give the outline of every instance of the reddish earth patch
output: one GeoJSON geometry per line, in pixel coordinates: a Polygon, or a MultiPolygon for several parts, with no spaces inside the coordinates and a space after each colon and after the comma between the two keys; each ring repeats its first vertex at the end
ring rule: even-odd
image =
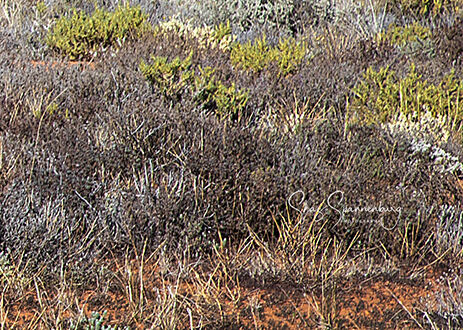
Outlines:
{"type": "MultiPolygon", "coordinates": [[[[231,328],[281,329],[306,328],[314,328],[325,325],[335,328],[363,329],[376,328],[388,329],[405,328],[409,329],[420,328],[414,318],[424,320],[419,316],[420,300],[433,295],[439,288],[436,281],[439,273],[429,272],[413,281],[397,274],[366,278],[359,275],[341,281],[333,288],[316,287],[309,289],[276,284],[258,286],[245,283],[231,283],[220,288],[209,296],[201,294],[205,289],[194,279],[184,279],[177,287],[175,281],[165,279],[154,266],[145,265],[143,275],[143,309],[148,314],[140,316],[136,312],[140,310],[139,291],[129,292],[127,284],[131,281],[134,289],[140,288],[139,277],[135,268],[130,280],[120,278],[127,270],[115,269],[114,281],[106,284],[101,283],[94,288],[77,289],[64,295],[58,289],[40,293],[40,300],[37,291],[32,289],[23,296],[15,299],[6,297],[4,309],[9,313],[3,317],[8,327],[24,328],[36,324],[43,324],[43,319],[52,320],[76,320],[80,309],[89,317],[92,311],[108,311],[106,325],[128,324],[138,329],[149,328],[151,324],[145,316],[149,316],[159,303],[156,299],[158,292],[170,287],[178,291],[179,300],[197,301],[202,300],[202,304],[210,298],[204,309],[209,317],[217,312],[217,320],[226,319],[231,328]],[[234,302],[230,297],[238,297],[234,302]]],[[[188,318],[185,311],[185,323],[188,318]]]]}

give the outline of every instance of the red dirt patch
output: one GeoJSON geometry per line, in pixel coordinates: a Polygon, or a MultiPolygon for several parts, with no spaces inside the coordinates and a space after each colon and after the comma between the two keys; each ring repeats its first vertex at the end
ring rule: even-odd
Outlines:
{"type": "MultiPolygon", "coordinates": [[[[58,289],[47,292],[32,290],[23,296],[15,299],[6,297],[5,306],[8,313],[4,318],[6,326],[20,328],[36,324],[44,324],[43,319],[68,322],[72,319],[76,320],[81,310],[88,318],[92,311],[108,311],[106,324],[115,325],[129,325],[140,329],[150,327],[153,311],[159,311],[159,293],[177,292],[178,313],[182,308],[181,303],[186,304],[179,325],[188,321],[187,307],[194,312],[194,308],[208,314],[205,319],[214,315],[222,326],[267,329],[313,328],[323,326],[358,329],[379,328],[389,329],[398,328],[419,328],[414,320],[417,316],[420,300],[431,295],[439,289],[436,280],[439,274],[430,272],[414,280],[396,275],[365,278],[359,275],[345,280],[340,280],[335,287],[306,289],[275,284],[261,287],[231,283],[206,290],[203,282],[197,281],[193,276],[178,282],[172,279],[167,279],[157,269],[155,265],[144,265],[143,285],[141,287],[137,268],[127,273],[127,265],[116,266],[112,263],[113,278],[107,283],[94,288],[80,289],[64,293],[58,289]],[[142,298],[139,288],[143,287],[142,298]]],[[[198,318],[193,317],[193,322],[197,324],[198,318]]],[[[206,277],[213,274],[201,274],[206,277]]]]}

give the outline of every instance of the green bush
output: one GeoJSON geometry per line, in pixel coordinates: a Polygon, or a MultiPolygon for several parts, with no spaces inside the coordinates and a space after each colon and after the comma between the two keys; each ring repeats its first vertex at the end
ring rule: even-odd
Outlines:
{"type": "Polygon", "coordinates": [[[431,17],[435,17],[446,12],[451,11],[458,12],[459,7],[462,4],[460,0],[395,0],[392,4],[397,7],[403,14],[410,15],[416,18],[431,17]]]}
{"type": "Polygon", "coordinates": [[[400,46],[404,46],[411,43],[419,41],[429,40],[432,36],[430,29],[422,26],[415,22],[415,23],[402,27],[398,26],[394,24],[391,24],[386,33],[381,33],[381,38],[387,41],[392,45],[400,46]]]}
{"type": "Polygon", "coordinates": [[[303,41],[297,41],[293,38],[289,38],[280,40],[277,46],[273,47],[269,45],[264,34],[264,36],[256,40],[252,43],[251,41],[245,44],[236,44],[232,47],[230,56],[232,64],[233,64],[246,70],[251,70],[255,72],[259,72],[263,70],[273,63],[276,63],[279,69],[279,74],[284,76],[293,72],[304,63],[307,57],[308,50],[307,43],[303,41]]]}
{"type": "Polygon", "coordinates": [[[143,61],[140,64],[140,70],[147,80],[153,85],[157,87],[164,96],[171,98],[177,98],[186,86],[191,83],[193,76],[193,71],[190,70],[192,63],[191,61],[192,53],[182,61],[178,56],[172,61],[169,62],[166,57],[154,56],[151,57],[152,63],[148,64],[143,61]]]}
{"type": "Polygon", "coordinates": [[[369,124],[394,120],[400,115],[404,115],[411,120],[419,120],[423,114],[429,113],[434,117],[445,117],[453,129],[458,128],[463,118],[463,104],[460,100],[463,93],[463,82],[456,80],[453,72],[444,77],[438,85],[431,84],[417,73],[412,63],[409,73],[403,78],[398,78],[395,72],[386,67],[376,71],[370,67],[366,72],[362,81],[353,90],[354,96],[350,108],[354,110],[354,116],[361,122],[369,124]]]}
{"type": "Polygon", "coordinates": [[[246,92],[239,91],[234,83],[229,87],[226,87],[223,83],[214,77],[215,70],[209,67],[204,69],[200,68],[200,75],[195,76],[194,86],[195,100],[204,106],[205,108],[214,109],[219,117],[224,118],[230,116],[234,117],[239,115],[247,103],[248,95],[246,92]]]}
{"type": "Polygon", "coordinates": [[[127,5],[121,6],[119,5],[114,12],[109,12],[105,10],[97,8],[91,16],[82,11],[74,9],[71,17],[63,17],[58,20],[46,38],[46,42],[48,46],[60,53],[70,57],[70,59],[77,59],[87,57],[101,49],[115,44],[122,41],[127,37],[136,38],[149,29],[149,25],[146,20],[146,16],[139,7],[131,7],[127,5]]]}
{"type": "Polygon", "coordinates": [[[416,21],[415,23],[407,25],[403,27],[395,24],[391,24],[386,32],[379,34],[379,40],[385,41],[389,44],[398,48],[403,53],[411,55],[418,54],[426,54],[432,57],[435,53],[435,47],[432,34],[430,29],[419,24],[416,21]]]}
{"type": "Polygon", "coordinates": [[[140,70],[145,77],[153,86],[157,87],[164,96],[168,98],[178,100],[184,91],[191,94],[190,95],[198,105],[205,109],[214,111],[221,119],[231,116],[235,117],[240,115],[248,100],[248,96],[246,92],[239,91],[234,83],[228,87],[215,77],[215,70],[210,67],[202,68],[198,66],[199,74],[194,73],[191,60],[192,52],[186,59],[182,60],[178,57],[169,62],[166,57],[160,57],[152,56],[150,65],[143,61],[140,64],[140,70]]]}

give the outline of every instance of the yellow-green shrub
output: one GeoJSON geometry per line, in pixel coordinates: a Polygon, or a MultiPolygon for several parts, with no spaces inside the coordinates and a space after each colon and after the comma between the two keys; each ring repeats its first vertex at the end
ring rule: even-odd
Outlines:
{"type": "Polygon", "coordinates": [[[303,41],[296,41],[295,39],[291,38],[280,40],[277,46],[273,47],[268,44],[265,36],[252,42],[244,44],[237,43],[232,47],[230,57],[232,63],[238,67],[240,67],[245,70],[251,70],[255,72],[259,72],[265,69],[272,63],[277,63],[279,70],[279,74],[284,76],[295,71],[299,66],[303,64],[307,56],[307,43],[303,41]]]}
{"type": "Polygon", "coordinates": [[[198,67],[199,73],[197,74],[192,70],[191,58],[192,54],[182,61],[177,57],[172,61],[168,62],[166,57],[152,57],[152,63],[148,64],[142,61],[140,65],[140,70],[148,81],[162,92],[167,97],[174,99],[178,98],[183,92],[189,92],[194,101],[203,108],[214,111],[221,119],[239,116],[246,104],[248,99],[248,93],[239,90],[234,83],[228,87],[215,77],[215,69],[208,67],[204,68],[198,67]]]}
{"type": "Polygon", "coordinates": [[[435,117],[445,117],[453,128],[458,127],[463,118],[463,104],[460,100],[463,93],[463,82],[456,79],[453,72],[446,76],[438,85],[432,84],[422,78],[415,70],[415,66],[411,65],[409,73],[403,78],[399,78],[395,72],[386,67],[376,71],[370,67],[366,72],[362,81],[353,89],[354,97],[351,103],[350,109],[354,116],[354,120],[367,124],[390,121],[397,118],[401,114],[418,121],[423,113],[429,113],[435,117]]]}
{"type": "Polygon", "coordinates": [[[166,57],[154,56],[151,57],[151,63],[147,64],[143,60],[140,64],[140,69],[142,73],[149,82],[160,90],[162,94],[168,97],[175,97],[187,86],[191,83],[194,73],[190,68],[192,64],[191,60],[192,56],[192,52],[188,57],[182,60],[178,57],[169,62],[166,57]]]}
{"type": "Polygon", "coordinates": [[[429,40],[432,36],[430,29],[422,26],[415,22],[415,23],[402,27],[392,24],[388,29],[386,33],[381,33],[381,39],[384,39],[392,45],[400,46],[404,46],[407,44],[415,42],[419,40],[429,40]]]}
{"type": "Polygon", "coordinates": [[[210,67],[206,67],[205,69],[199,68],[200,74],[195,76],[194,83],[194,90],[195,100],[201,104],[206,108],[210,108],[214,109],[219,117],[224,118],[231,116],[237,116],[246,105],[248,98],[248,94],[245,92],[239,91],[234,83],[228,87],[214,77],[215,70],[210,67]]]}
{"type": "Polygon", "coordinates": [[[454,14],[458,14],[463,3],[463,1],[459,0],[393,0],[391,4],[396,8],[404,15],[410,15],[418,19],[425,17],[434,17],[450,12],[454,14]]]}
{"type": "Polygon", "coordinates": [[[117,41],[121,41],[128,37],[136,38],[149,29],[150,27],[146,20],[146,16],[139,7],[132,7],[126,5],[122,6],[118,6],[114,12],[109,12],[102,9],[96,9],[91,16],[82,11],[74,9],[71,17],[63,17],[58,20],[46,38],[46,42],[48,46],[71,59],[76,59],[86,57],[104,47],[114,45],[117,41]]]}

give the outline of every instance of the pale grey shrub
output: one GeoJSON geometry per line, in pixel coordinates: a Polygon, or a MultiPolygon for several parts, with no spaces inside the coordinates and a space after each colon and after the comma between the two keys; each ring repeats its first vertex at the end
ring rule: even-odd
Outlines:
{"type": "Polygon", "coordinates": [[[380,125],[382,128],[395,138],[403,138],[409,142],[412,155],[426,155],[433,161],[435,169],[442,173],[456,173],[463,172],[463,165],[458,157],[450,151],[445,150],[444,145],[451,141],[451,133],[449,129],[448,120],[446,117],[436,117],[427,112],[422,115],[418,118],[414,116],[406,116],[401,114],[397,119],[392,122],[380,125]]]}
{"type": "Polygon", "coordinates": [[[240,41],[245,41],[255,36],[256,32],[274,34],[278,37],[293,36],[312,32],[321,26],[333,25],[340,29],[356,35],[362,38],[369,38],[384,30],[388,25],[398,20],[384,7],[379,5],[377,0],[369,2],[365,5],[354,0],[276,0],[272,1],[264,0],[206,0],[202,1],[194,0],[158,0],[156,4],[156,20],[165,20],[172,17],[189,22],[197,26],[207,25],[212,26],[229,21],[235,33],[240,41]]]}
{"type": "Polygon", "coordinates": [[[229,21],[237,35],[256,29],[273,31],[283,35],[293,34],[302,29],[304,25],[309,25],[330,18],[334,13],[333,9],[334,2],[331,0],[312,0],[308,1],[280,0],[271,1],[263,0],[243,0],[215,1],[211,0],[199,1],[194,0],[176,1],[163,0],[158,2],[158,11],[160,18],[176,17],[177,18],[191,21],[196,25],[215,25],[229,21]]]}
{"type": "Polygon", "coordinates": [[[433,245],[435,255],[439,256],[446,252],[453,257],[460,257],[463,253],[463,213],[461,209],[454,206],[445,205],[441,206],[440,218],[436,222],[436,227],[434,233],[434,238],[435,242],[433,245]]]}
{"type": "Polygon", "coordinates": [[[434,329],[442,328],[455,329],[463,327],[463,282],[461,270],[451,270],[450,274],[445,273],[439,278],[438,283],[441,288],[440,290],[421,299],[421,303],[423,307],[423,315],[424,323],[429,325],[434,329]]]}

